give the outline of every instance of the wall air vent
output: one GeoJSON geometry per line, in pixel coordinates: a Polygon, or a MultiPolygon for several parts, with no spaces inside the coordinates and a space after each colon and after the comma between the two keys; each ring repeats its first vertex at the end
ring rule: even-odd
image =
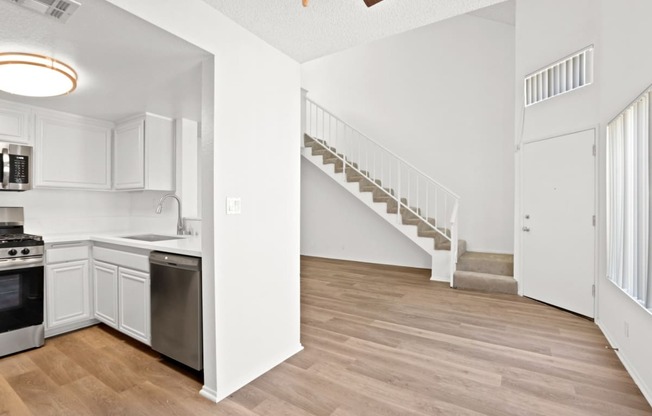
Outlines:
{"type": "Polygon", "coordinates": [[[48,16],[62,22],[66,22],[75,11],[80,7],[80,3],[73,0],[7,0],[11,2],[36,12],[40,14],[48,16]]]}
{"type": "Polygon", "coordinates": [[[524,84],[525,107],[529,106],[565,93],[572,91],[591,84],[593,80],[593,45],[576,53],[530,75],[526,76],[524,84]]]}

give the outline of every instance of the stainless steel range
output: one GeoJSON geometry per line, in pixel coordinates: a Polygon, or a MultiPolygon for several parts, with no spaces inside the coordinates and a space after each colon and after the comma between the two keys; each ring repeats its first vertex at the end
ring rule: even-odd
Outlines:
{"type": "Polygon", "coordinates": [[[23,229],[24,215],[22,207],[0,207],[0,357],[23,350],[42,346],[44,342],[44,271],[43,262],[44,244],[41,236],[25,234],[23,229]]]}

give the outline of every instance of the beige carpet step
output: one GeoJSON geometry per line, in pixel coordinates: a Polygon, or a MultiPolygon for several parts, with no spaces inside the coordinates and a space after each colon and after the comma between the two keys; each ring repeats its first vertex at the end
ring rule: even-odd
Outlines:
{"type": "Polygon", "coordinates": [[[377,179],[375,180],[375,184],[370,180],[366,178],[364,178],[359,181],[360,186],[359,187],[359,188],[361,192],[373,192],[377,187],[382,186],[382,185],[381,181],[377,179]]]}
{"type": "MultiPolygon", "coordinates": [[[[394,214],[398,213],[398,203],[397,201],[392,199],[392,200],[387,201],[387,212],[390,213],[394,214]]],[[[405,198],[401,198],[401,200],[403,204],[407,204],[407,200],[405,198]]]]}
{"type": "Polygon", "coordinates": [[[373,201],[376,202],[386,202],[393,198],[392,196],[395,192],[391,189],[387,188],[383,188],[384,190],[377,188],[372,191],[373,197],[373,201]]]}
{"type": "Polygon", "coordinates": [[[346,178],[348,182],[356,182],[361,180],[362,179],[366,178],[366,175],[369,175],[369,172],[363,170],[359,172],[353,169],[349,166],[347,166],[346,169],[346,178]]]}
{"type": "MultiPolygon", "coordinates": [[[[466,253],[467,247],[467,242],[464,240],[459,239],[461,240],[458,240],[458,262],[460,257],[466,253]]],[[[443,250],[450,251],[451,246],[451,242],[447,240],[442,241],[444,242],[439,243],[435,242],[435,249],[438,250],[443,250]]]]}
{"type": "Polygon", "coordinates": [[[454,287],[458,289],[471,290],[493,293],[516,294],[518,293],[517,283],[512,276],[504,276],[486,273],[482,273],[457,270],[454,275],[454,287]]]}
{"type": "Polygon", "coordinates": [[[509,254],[500,254],[476,252],[466,252],[464,256],[459,259],[457,266],[457,270],[462,271],[485,273],[496,275],[509,276],[513,276],[514,264],[513,255],[509,254]]]}

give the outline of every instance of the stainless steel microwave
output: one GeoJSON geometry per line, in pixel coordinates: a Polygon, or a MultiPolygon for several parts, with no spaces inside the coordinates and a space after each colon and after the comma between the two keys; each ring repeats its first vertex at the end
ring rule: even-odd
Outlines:
{"type": "Polygon", "coordinates": [[[0,190],[5,191],[24,191],[32,188],[32,156],[33,150],[31,146],[20,145],[0,142],[0,190]]]}

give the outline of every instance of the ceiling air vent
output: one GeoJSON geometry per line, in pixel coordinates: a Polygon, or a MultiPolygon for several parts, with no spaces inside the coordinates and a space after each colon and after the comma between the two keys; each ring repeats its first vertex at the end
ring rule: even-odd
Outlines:
{"type": "Polygon", "coordinates": [[[593,82],[593,45],[581,51],[561,60],[526,77],[524,82],[525,102],[526,107],[554,97],[580,88],[589,85],[593,82]]]}
{"type": "Polygon", "coordinates": [[[75,11],[80,7],[80,3],[73,0],[7,0],[11,2],[36,12],[50,17],[62,22],[66,22],[75,11]]]}

